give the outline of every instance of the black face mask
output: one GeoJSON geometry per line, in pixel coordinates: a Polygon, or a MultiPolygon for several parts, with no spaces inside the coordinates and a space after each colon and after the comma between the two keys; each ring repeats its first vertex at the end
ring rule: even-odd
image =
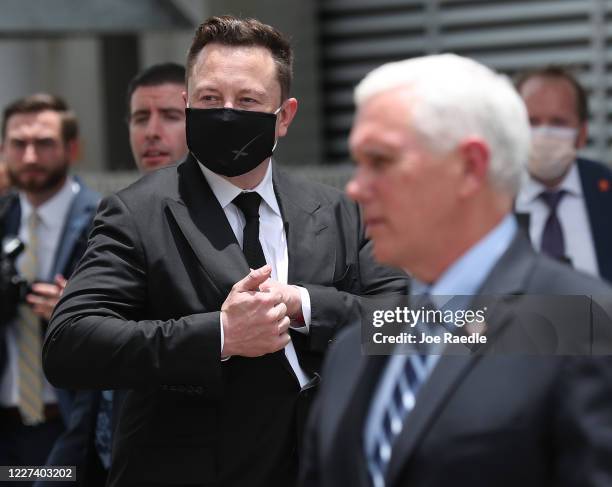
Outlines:
{"type": "Polygon", "coordinates": [[[206,167],[217,174],[225,176],[238,176],[249,172],[271,156],[275,146],[275,135],[276,113],[270,113],[220,108],[206,109],[186,108],[186,125],[187,145],[191,153],[206,167]]]}

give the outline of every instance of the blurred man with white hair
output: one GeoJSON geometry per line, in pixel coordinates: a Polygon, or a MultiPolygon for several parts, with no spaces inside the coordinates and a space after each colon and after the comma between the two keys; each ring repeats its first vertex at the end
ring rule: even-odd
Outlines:
{"type": "MultiPolygon", "coordinates": [[[[435,354],[380,355],[364,356],[360,351],[362,331],[355,326],[341,335],[329,355],[321,377],[325,379],[309,423],[301,480],[303,486],[453,486],[488,487],[597,486],[612,485],[612,369],[609,357],[517,356],[480,353],[449,354],[452,345],[442,345],[435,354]]],[[[362,205],[365,223],[378,261],[402,268],[412,275],[411,304],[414,308],[423,296],[462,295],[482,299],[485,295],[582,294],[611,294],[608,286],[534,252],[511,213],[529,147],[529,123],[524,105],[506,78],[469,59],[453,55],[436,55],[387,64],[370,73],[356,88],[357,112],[350,138],[350,149],[356,164],[356,173],[347,186],[347,193],[362,205]]],[[[513,332],[516,305],[510,300],[505,315],[487,314],[487,335],[499,338],[513,332]]],[[[459,328],[449,336],[466,338],[468,334],[459,328]]]]}

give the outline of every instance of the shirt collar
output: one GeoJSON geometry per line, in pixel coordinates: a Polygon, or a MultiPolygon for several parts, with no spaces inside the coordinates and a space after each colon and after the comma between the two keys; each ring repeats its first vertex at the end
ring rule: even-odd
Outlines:
{"type": "Polygon", "coordinates": [[[449,267],[433,285],[429,286],[417,280],[413,281],[411,294],[422,294],[429,292],[432,296],[472,295],[476,293],[484,282],[486,278],[502,255],[509,247],[516,233],[518,226],[513,215],[508,214],[499,224],[466,252],[449,267]]]}
{"type": "MultiPolygon", "coordinates": [[[[235,199],[243,190],[209,169],[198,161],[198,163],[213,193],[219,202],[223,209],[235,199]]],[[[274,192],[272,176],[272,159],[271,159],[262,181],[256,187],[251,190],[244,190],[248,192],[252,191],[258,193],[262,199],[277,215],[281,216],[280,208],[274,192]]]]}
{"type": "MultiPolygon", "coordinates": [[[[548,188],[533,178],[526,175],[525,179],[517,197],[517,206],[522,206],[527,205],[538,199],[541,193],[548,190],[548,188]]],[[[569,194],[579,197],[583,197],[583,192],[578,171],[577,164],[574,163],[557,189],[559,190],[564,189],[568,195],[569,194]]]]}
{"type": "MultiPolygon", "coordinates": [[[[48,200],[38,207],[36,209],[42,224],[48,227],[52,225],[59,217],[67,214],[70,205],[75,194],[80,191],[80,186],[78,182],[69,176],[60,190],[48,200]]],[[[19,196],[21,211],[21,221],[23,226],[33,211],[33,207],[28,200],[24,192],[20,191],[19,196]]]]}

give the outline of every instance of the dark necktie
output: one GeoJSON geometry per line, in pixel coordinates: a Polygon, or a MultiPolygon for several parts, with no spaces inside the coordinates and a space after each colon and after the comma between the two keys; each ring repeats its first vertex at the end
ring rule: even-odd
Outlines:
{"type": "Polygon", "coordinates": [[[241,210],[245,217],[246,222],[243,232],[243,252],[249,265],[253,270],[262,267],[266,262],[262,247],[259,238],[259,208],[261,200],[261,196],[255,192],[243,192],[233,199],[233,203],[241,210]]]}
{"type": "Polygon", "coordinates": [[[540,198],[545,202],[549,209],[549,214],[544,226],[542,235],[541,250],[544,253],[559,260],[565,259],[565,246],[563,232],[557,213],[557,209],[562,197],[567,193],[563,190],[558,191],[545,191],[540,194],[540,198]]]}

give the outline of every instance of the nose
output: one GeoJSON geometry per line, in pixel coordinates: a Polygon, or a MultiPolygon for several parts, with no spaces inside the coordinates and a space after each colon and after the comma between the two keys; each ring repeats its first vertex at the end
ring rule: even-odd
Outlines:
{"type": "Polygon", "coordinates": [[[23,162],[26,163],[36,163],[38,160],[37,153],[35,147],[33,143],[27,143],[25,147],[24,153],[23,156],[23,162]]]}
{"type": "Polygon", "coordinates": [[[223,108],[233,109],[234,107],[234,103],[230,100],[229,100],[224,103],[223,108]]]}
{"type": "Polygon", "coordinates": [[[345,190],[348,196],[355,201],[359,203],[363,203],[367,201],[369,191],[367,187],[367,178],[365,174],[364,175],[364,170],[358,167],[355,170],[352,177],[346,185],[345,190]]]}
{"type": "Polygon", "coordinates": [[[149,119],[146,126],[145,137],[148,139],[159,139],[161,132],[161,122],[159,116],[154,113],[149,119]]]}

